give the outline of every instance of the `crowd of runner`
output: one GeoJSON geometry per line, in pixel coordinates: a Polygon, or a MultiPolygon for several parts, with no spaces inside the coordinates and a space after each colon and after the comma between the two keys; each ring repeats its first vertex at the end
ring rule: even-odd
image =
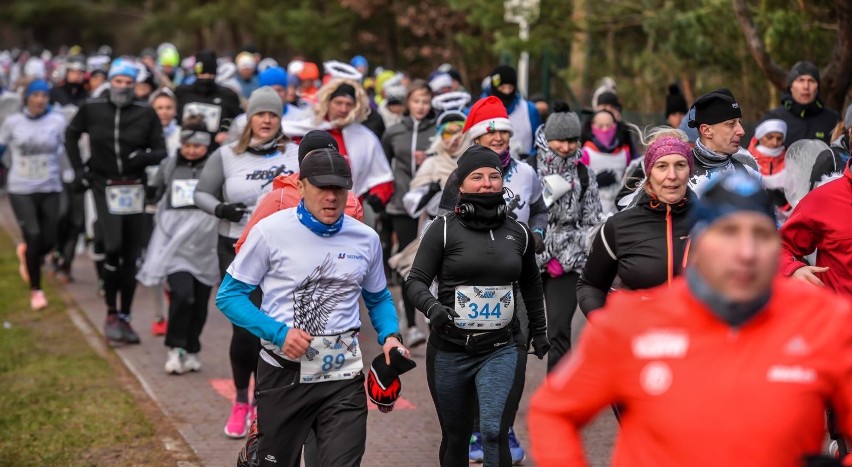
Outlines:
{"type": "Polygon", "coordinates": [[[0,52],[0,148],[2,180],[24,240],[16,248],[33,311],[47,307],[41,271],[71,282],[75,254],[86,249],[95,263],[105,306],[104,336],[113,346],[140,343],[132,302],[139,282],[153,291],[156,307],[150,332],[165,337],[165,373],[175,375],[202,370],[200,341],[212,291],[219,285],[214,305],[234,323],[229,355],[237,395],[223,430],[231,438],[249,438],[240,460],[253,465],[299,465],[304,444],[306,465],[359,465],[365,447],[367,397],[387,412],[398,394],[399,375],[410,369],[409,348],[426,344],[427,379],[443,435],[437,458],[441,465],[513,465],[527,457],[513,430],[529,355],[547,359],[548,378],[533,398],[530,420],[532,452],[538,465],[585,465],[578,429],[609,405],[622,425],[614,465],[799,465],[804,456],[820,454],[827,409],[834,450],[846,454],[841,433],[852,433],[852,333],[847,330],[852,292],[852,237],[851,104],[842,115],[822,104],[819,68],[805,61],[793,65],[781,104],[764,115],[750,140],[743,139],[742,109],[730,89],[715,89],[688,103],[677,85],[669,85],[659,125],[642,129],[626,121],[614,83],[605,79],[587,110],[575,112],[564,102],[522,96],[514,67],[497,65],[471,93],[456,69],[445,63],[425,77],[369,65],[364,57],[318,63],[299,58],[283,64],[248,47],[231,57],[204,49],[184,58],[173,44],[165,43],[134,56],[114,56],[108,46],[86,55],[76,46],[55,55],[39,50],[0,52]],[[361,326],[359,299],[363,299],[383,352],[365,372],[358,339],[361,326]],[[590,319],[578,347],[572,350],[571,327],[576,308],[590,319]],[[704,426],[722,410],[738,414],[735,421],[704,426]],[[388,287],[402,286],[402,300],[395,304],[388,287]],[[428,326],[418,325],[418,309],[428,326]]]}

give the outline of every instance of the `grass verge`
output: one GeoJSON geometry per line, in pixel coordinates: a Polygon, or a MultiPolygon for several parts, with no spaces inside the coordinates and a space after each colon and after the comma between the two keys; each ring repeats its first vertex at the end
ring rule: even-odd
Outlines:
{"type": "Polygon", "coordinates": [[[159,415],[152,403],[139,400],[139,390],[134,391],[134,381],[117,362],[117,357],[110,353],[106,359],[95,353],[69,319],[60,296],[48,281],[44,281],[50,307],[36,313],[29,309],[29,292],[18,274],[18,264],[12,239],[0,228],[0,389],[0,465],[75,465],[175,465],[175,459],[164,447],[161,438],[163,429],[152,422],[159,415]]]}

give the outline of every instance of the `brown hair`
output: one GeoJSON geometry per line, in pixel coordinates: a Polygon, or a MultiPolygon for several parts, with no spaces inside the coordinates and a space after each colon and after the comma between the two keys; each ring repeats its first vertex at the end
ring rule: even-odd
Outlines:
{"type": "Polygon", "coordinates": [[[410,99],[415,92],[420,91],[424,91],[431,97],[433,96],[433,92],[426,81],[421,79],[415,79],[408,85],[407,90],[407,96],[406,100],[410,99]]]}

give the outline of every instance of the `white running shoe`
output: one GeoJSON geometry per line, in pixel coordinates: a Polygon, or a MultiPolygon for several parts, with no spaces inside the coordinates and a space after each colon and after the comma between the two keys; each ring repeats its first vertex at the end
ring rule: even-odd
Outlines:
{"type": "Polygon", "coordinates": [[[199,359],[197,353],[187,353],[184,358],[183,363],[183,368],[185,372],[197,372],[201,370],[201,363],[199,359]]]}
{"type": "Polygon", "coordinates": [[[412,348],[422,344],[426,341],[426,335],[415,326],[408,328],[405,338],[405,344],[408,348],[412,348]]]}
{"type": "Polygon", "coordinates": [[[184,361],[185,351],[180,348],[173,348],[168,351],[168,357],[164,367],[167,374],[181,374],[185,372],[184,361]]]}

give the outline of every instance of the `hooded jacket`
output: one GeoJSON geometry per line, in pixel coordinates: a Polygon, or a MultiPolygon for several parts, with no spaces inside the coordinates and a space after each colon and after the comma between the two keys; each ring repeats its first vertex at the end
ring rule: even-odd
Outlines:
{"type": "MultiPolygon", "coordinates": [[[[263,219],[279,211],[297,206],[301,199],[298,188],[299,173],[277,175],[273,180],[272,191],[263,196],[258,202],[241,235],[235,245],[235,250],[238,254],[241,247],[253,226],[263,219]]],[[[347,203],[344,213],[363,222],[363,209],[357,198],[352,191],[348,191],[347,203]]]]}
{"type": "Polygon", "coordinates": [[[781,100],[781,105],[770,111],[760,121],[771,119],[781,119],[787,123],[787,131],[784,144],[788,149],[792,143],[802,139],[820,139],[829,145],[832,131],[840,119],[839,114],[833,110],[824,107],[822,100],[818,97],[812,102],[808,104],[802,104],[795,102],[790,94],[785,94],[781,100]]]}
{"type": "Polygon", "coordinates": [[[564,271],[581,272],[587,260],[588,240],[590,230],[602,220],[602,210],[596,181],[593,173],[589,169],[588,178],[588,186],[584,189],[578,173],[578,166],[581,154],[579,150],[567,158],[560,157],[547,144],[542,125],[536,132],[537,159],[536,170],[543,183],[545,177],[552,175],[559,175],[572,184],[571,190],[556,200],[548,209],[547,234],[544,239],[545,251],[536,256],[539,266],[543,268],[553,257],[558,260],[564,271]]]}
{"type": "Polygon", "coordinates": [[[826,286],[836,292],[852,297],[852,225],[849,221],[852,216],[852,172],[848,163],[842,177],[818,187],[803,197],[781,229],[782,253],[779,270],[786,276],[790,276],[798,269],[807,265],[802,259],[817,250],[815,266],[828,267],[828,271],[817,274],[826,286]]]}
{"type": "Polygon", "coordinates": [[[385,208],[388,213],[394,215],[407,215],[403,202],[403,198],[410,188],[410,182],[417,170],[413,156],[413,151],[426,151],[430,145],[430,139],[435,133],[435,120],[430,116],[416,122],[409,116],[405,116],[401,122],[388,128],[382,138],[382,147],[390,162],[393,173],[394,183],[393,195],[385,208]]]}

